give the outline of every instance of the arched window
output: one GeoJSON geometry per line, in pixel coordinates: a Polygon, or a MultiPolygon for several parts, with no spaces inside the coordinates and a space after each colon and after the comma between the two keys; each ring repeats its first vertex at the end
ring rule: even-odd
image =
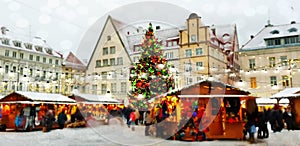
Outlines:
{"type": "Polygon", "coordinates": [[[278,30],[274,30],[269,33],[273,34],[279,34],[279,31],[278,30]]]}

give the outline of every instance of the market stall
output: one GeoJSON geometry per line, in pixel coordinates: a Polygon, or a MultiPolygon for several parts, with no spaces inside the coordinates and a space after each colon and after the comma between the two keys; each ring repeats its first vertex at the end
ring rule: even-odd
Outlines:
{"type": "Polygon", "coordinates": [[[92,119],[99,122],[101,124],[109,124],[109,115],[116,116],[117,111],[118,111],[123,107],[121,102],[117,101],[119,100],[114,99],[109,95],[104,95],[86,94],[82,94],[76,93],[78,94],[74,94],[72,98],[75,100],[76,100],[78,108],[86,120],[88,120],[92,119]]]}
{"type": "Polygon", "coordinates": [[[272,99],[268,97],[258,97],[260,98],[256,98],[256,101],[258,108],[259,111],[263,111],[265,108],[265,110],[274,108],[274,105],[279,103],[279,107],[284,108],[286,108],[289,104],[289,100],[287,99],[282,99],[279,101],[275,100],[277,99],[272,99]]]}
{"type": "Polygon", "coordinates": [[[289,99],[289,105],[291,108],[292,113],[295,115],[295,121],[297,130],[298,129],[300,129],[300,98],[300,88],[287,88],[281,91],[276,94],[273,95],[269,98],[275,99],[279,102],[283,100],[289,99]]]}
{"type": "MultiPolygon", "coordinates": [[[[59,112],[64,109],[70,111],[71,108],[76,105],[76,101],[60,94],[40,93],[34,92],[30,92],[16,91],[9,94],[0,99],[2,119],[1,120],[1,124],[6,126],[6,128],[12,129],[29,130],[33,129],[42,128],[42,121],[45,114],[49,109],[53,110],[56,117],[59,112]],[[20,120],[16,124],[16,117],[20,120]]],[[[70,115],[70,112],[66,113],[70,115]]]]}
{"type": "Polygon", "coordinates": [[[249,96],[249,92],[221,82],[204,80],[175,91],[171,91],[162,96],[171,96],[175,94],[179,96],[179,102],[176,106],[175,115],[177,117],[172,117],[176,121],[178,126],[176,129],[172,128],[173,133],[175,129],[177,131],[174,136],[174,139],[177,139],[191,141],[196,139],[203,138],[205,132],[206,139],[242,139],[244,135],[243,134],[244,125],[246,122],[246,118],[245,114],[249,106],[253,106],[256,107],[255,97],[249,96]]]}

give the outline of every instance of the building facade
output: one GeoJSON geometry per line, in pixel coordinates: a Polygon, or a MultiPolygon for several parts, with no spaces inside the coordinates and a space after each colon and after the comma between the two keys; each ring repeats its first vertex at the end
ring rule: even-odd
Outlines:
{"type": "Polygon", "coordinates": [[[61,78],[62,88],[62,94],[68,96],[70,96],[75,93],[74,92],[75,90],[81,93],[85,93],[86,92],[86,88],[85,86],[87,85],[85,71],[86,73],[86,65],[71,52],[69,52],[69,53],[64,60],[62,64],[62,74],[61,78]]]}
{"type": "Polygon", "coordinates": [[[300,24],[293,21],[289,24],[277,25],[271,25],[270,23],[267,25],[254,36],[251,36],[251,38],[239,51],[241,71],[241,76],[243,81],[243,85],[242,87],[250,91],[253,95],[261,97],[269,97],[285,88],[298,87],[300,86],[300,77],[299,79],[300,72],[299,68],[300,52],[300,42],[299,38],[300,30],[300,24]]]}
{"type": "Polygon", "coordinates": [[[10,37],[7,33],[8,29],[4,27],[1,27],[0,44],[0,94],[5,95],[16,90],[21,91],[43,92],[52,93],[61,93],[60,76],[62,72],[62,55],[58,53],[49,46],[46,41],[36,36],[31,42],[27,42],[10,37]]]}
{"type": "Polygon", "coordinates": [[[179,43],[180,47],[179,52],[179,59],[180,81],[180,86],[185,86],[201,80],[213,77],[214,79],[225,83],[234,84],[239,77],[238,71],[239,67],[237,59],[239,59],[235,55],[234,51],[238,50],[238,46],[236,34],[235,26],[224,26],[220,27],[214,26],[205,26],[202,24],[201,17],[194,13],[192,13],[187,20],[185,29],[180,30],[179,35],[180,40],[179,43]]]}

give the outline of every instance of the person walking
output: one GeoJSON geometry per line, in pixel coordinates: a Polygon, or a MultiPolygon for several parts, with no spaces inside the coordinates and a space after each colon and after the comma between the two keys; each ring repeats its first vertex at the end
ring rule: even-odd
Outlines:
{"type": "Polygon", "coordinates": [[[64,128],[65,124],[66,120],[67,122],[67,117],[65,113],[65,110],[62,110],[58,115],[58,120],[59,128],[62,129],[64,128]]]}
{"type": "Polygon", "coordinates": [[[53,110],[52,111],[51,109],[47,111],[44,118],[45,118],[45,120],[46,132],[48,132],[52,129],[53,121],[55,120],[53,110]]]}
{"type": "Polygon", "coordinates": [[[151,123],[152,125],[153,119],[151,116],[151,112],[150,111],[146,111],[148,112],[144,112],[146,113],[145,118],[145,127],[146,125],[145,130],[145,136],[149,136],[150,134],[150,130],[149,132],[150,127],[151,123]]]}
{"type": "Polygon", "coordinates": [[[130,114],[128,124],[128,128],[130,128],[130,125],[133,131],[135,130],[134,126],[136,118],[135,110],[134,112],[133,110],[130,114]]]}

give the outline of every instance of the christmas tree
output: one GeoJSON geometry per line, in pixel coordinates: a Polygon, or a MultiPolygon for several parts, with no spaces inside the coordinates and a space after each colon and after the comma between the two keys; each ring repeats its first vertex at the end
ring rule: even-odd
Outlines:
{"type": "Polygon", "coordinates": [[[130,74],[131,90],[130,100],[132,104],[140,110],[148,110],[148,100],[152,99],[152,98],[167,92],[173,89],[175,84],[173,77],[170,72],[169,69],[170,66],[167,64],[167,60],[163,57],[163,53],[161,47],[161,43],[155,38],[151,22],[149,23],[149,27],[146,33],[143,41],[141,45],[140,55],[139,62],[133,64],[130,70],[130,74]]]}

